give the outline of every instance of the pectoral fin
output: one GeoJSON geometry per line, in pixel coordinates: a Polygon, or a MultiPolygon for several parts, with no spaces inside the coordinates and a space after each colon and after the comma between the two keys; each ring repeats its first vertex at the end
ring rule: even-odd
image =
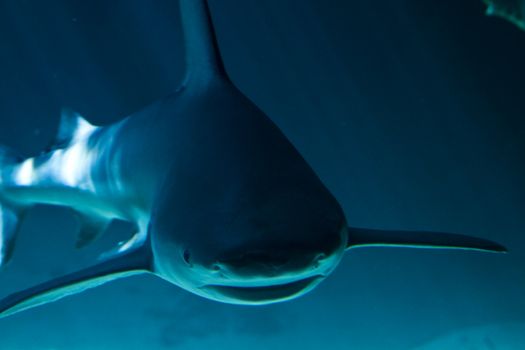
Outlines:
{"type": "Polygon", "coordinates": [[[116,279],[138,274],[147,273],[151,271],[152,258],[151,251],[148,243],[143,246],[113,257],[96,265],[74,273],[69,274],[33,287],[10,295],[0,301],[0,318],[8,316],[37,306],[56,301],[69,295],[76,294],[103,284],[116,279]]]}
{"type": "Polygon", "coordinates": [[[503,253],[508,252],[505,247],[495,242],[479,238],[464,235],[447,233],[419,231],[398,231],[380,230],[357,228],[349,228],[349,236],[347,249],[358,247],[374,246],[393,247],[425,248],[444,249],[454,249],[473,250],[503,253]]]}

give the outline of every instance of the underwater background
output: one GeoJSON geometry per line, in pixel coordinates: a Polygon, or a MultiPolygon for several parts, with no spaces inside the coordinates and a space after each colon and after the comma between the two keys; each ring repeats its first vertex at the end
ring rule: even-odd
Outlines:
{"type": "MultiPolygon", "coordinates": [[[[358,249],[348,252],[334,274],[308,295],[286,303],[260,307],[233,306],[206,300],[153,277],[131,277],[0,320],[0,349],[248,349],[499,349],[525,349],[525,33],[502,19],[484,16],[484,5],[478,0],[449,1],[239,0],[209,0],[225,65],[235,84],[271,117],[306,159],[343,206],[350,226],[392,229],[419,229],[462,233],[492,239],[508,247],[508,255],[455,251],[395,249],[358,249]]],[[[61,107],[71,107],[99,126],[115,122],[176,89],[182,76],[184,57],[177,0],[82,1],[78,0],[0,0],[0,142],[26,156],[38,154],[54,140],[61,107]]],[[[114,223],[108,235],[84,250],[73,249],[78,225],[69,209],[39,205],[26,216],[12,261],[0,274],[0,296],[89,265],[98,255],[126,237],[130,229],[123,223],[114,223]]]]}

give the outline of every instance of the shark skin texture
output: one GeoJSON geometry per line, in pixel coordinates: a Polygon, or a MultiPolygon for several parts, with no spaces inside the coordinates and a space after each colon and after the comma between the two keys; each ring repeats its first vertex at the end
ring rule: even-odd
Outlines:
{"type": "Polygon", "coordinates": [[[491,252],[507,252],[503,245],[487,240],[458,234],[417,231],[387,231],[348,226],[341,206],[300,154],[271,120],[230,81],[222,63],[207,2],[203,0],[179,0],[186,53],[186,74],[179,88],[166,97],[112,125],[96,126],[71,110],[64,110],[54,147],[34,158],[21,159],[8,149],[0,147],[0,266],[5,266],[12,254],[19,226],[25,213],[35,204],[64,205],[76,212],[81,225],[76,247],[84,247],[98,238],[113,219],[126,220],[134,225],[136,233],[129,241],[102,255],[93,266],[12,294],[0,301],[0,318],[66,297],[117,279],[137,274],[152,274],[197,295],[224,303],[251,305],[269,304],[294,299],[312,290],[334,270],[346,252],[359,247],[402,247],[475,250],[491,252]]]}

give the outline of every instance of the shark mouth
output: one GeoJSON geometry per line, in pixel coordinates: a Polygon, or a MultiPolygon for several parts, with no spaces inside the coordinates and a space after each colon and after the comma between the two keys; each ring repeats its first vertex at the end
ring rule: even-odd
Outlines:
{"type": "Polygon", "coordinates": [[[261,304],[268,304],[292,299],[306,293],[314,288],[323,280],[324,276],[320,275],[316,275],[311,277],[288,283],[265,286],[256,286],[252,287],[246,286],[234,286],[212,285],[208,285],[203,288],[213,293],[216,298],[224,302],[239,304],[250,304],[254,305],[261,304]]]}

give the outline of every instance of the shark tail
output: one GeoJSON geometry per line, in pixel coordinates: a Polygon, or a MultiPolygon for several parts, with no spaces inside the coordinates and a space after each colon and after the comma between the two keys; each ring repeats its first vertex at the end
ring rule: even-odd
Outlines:
{"type": "Polygon", "coordinates": [[[397,247],[420,248],[447,249],[452,249],[471,250],[500,253],[506,253],[507,249],[503,246],[495,242],[488,240],[464,235],[448,233],[420,231],[397,231],[381,230],[358,228],[349,228],[349,236],[347,249],[361,247],[397,247]]]}
{"type": "Polygon", "coordinates": [[[21,216],[23,215],[23,210],[15,205],[6,200],[3,196],[3,186],[4,180],[12,167],[20,163],[22,159],[9,149],[4,147],[0,146],[0,267],[4,266],[11,258],[15,242],[15,239],[19,230],[21,216]]]}
{"type": "Polygon", "coordinates": [[[134,275],[146,273],[150,273],[152,264],[152,256],[149,244],[145,244],[137,248],[112,257],[94,266],[55,279],[13,294],[9,295],[0,301],[0,318],[6,317],[13,314],[45,304],[50,303],[71,295],[80,293],[87,290],[117,279],[134,275]]]}

